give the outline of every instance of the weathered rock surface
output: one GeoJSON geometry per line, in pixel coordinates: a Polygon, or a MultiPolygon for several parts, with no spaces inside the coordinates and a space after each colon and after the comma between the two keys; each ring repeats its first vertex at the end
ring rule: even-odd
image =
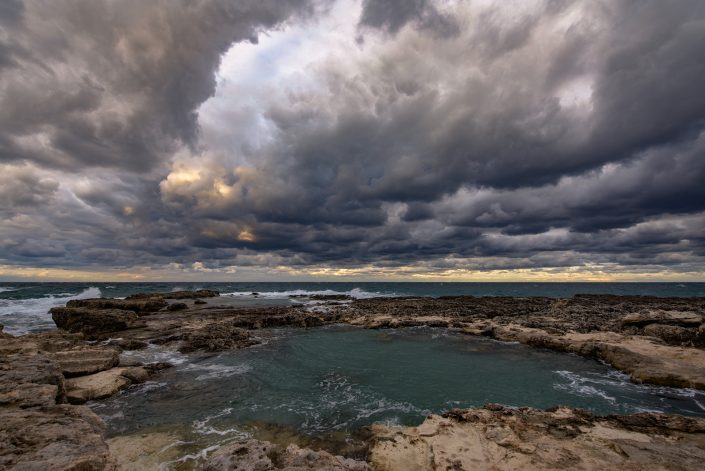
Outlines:
{"type": "Polygon", "coordinates": [[[143,382],[149,377],[149,371],[143,367],[119,367],[89,375],[74,378],[66,379],[66,396],[68,401],[73,404],[82,404],[90,400],[101,399],[109,397],[133,384],[143,382]]]}
{"type": "Polygon", "coordinates": [[[66,405],[56,405],[39,409],[0,408],[0,469],[15,471],[46,470],[77,471],[98,471],[114,469],[107,445],[103,439],[104,424],[89,408],[66,405]]]}
{"type": "Polygon", "coordinates": [[[132,311],[139,314],[145,314],[158,311],[169,304],[162,298],[150,298],[126,299],[98,298],[90,299],[72,300],[67,302],[66,307],[73,308],[108,309],[114,309],[132,311]]]}
{"type": "Polygon", "coordinates": [[[70,308],[69,306],[64,308],[52,308],[50,311],[54,321],[59,328],[72,332],[80,332],[92,337],[144,326],[144,322],[140,321],[136,313],[132,311],[116,309],[99,309],[83,307],[70,308]]]}
{"type": "Polygon", "coordinates": [[[544,411],[529,408],[513,409],[491,404],[480,409],[453,410],[442,416],[430,416],[419,427],[389,427],[381,425],[373,425],[373,442],[369,458],[370,464],[377,471],[476,470],[536,470],[563,469],[700,470],[705,459],[705,420],[657,414],[638,414],[626,416],[595,417],[586,412],[566,408],[544,411]]]}
{"type": "Polygon", "coordinates": [[[237,326],[238,322],[227,321],[209,324],[192,332],[185,333],[183,337],[183,343],[179,350],[180,352],[185,353],[200,350],[208,352],[213,352],[244,348],[259,343],[253,339],[247,331],[237,326]]]}
{"type": "Polygon", "coordinates": [[[104,348],[100,349],[90,348],[84,348],[73,350],[56,352],[49,354],[50,358],[58,364],[61,371],[65,377],[86,375],[106,370],[118,365],[119,361],[119,355],[117,350],[104,348]]]}
{"type": "Polygon", "coordinates": [[[278,470],[299,471],[308,470],[331,471],[372,471],[367,463],[339,456],[335,456],[325,451],[315,451],[308,449],[303,449],[293,444],[285,448],[268,442],[251,439],[232,443],[223,447],[213,454],[205,467],[205,471],[267,471],[278,470]]]}
{"type": "Polygon", "coordinates": [[[10,355],[0,355],[0,406],[13,406],[23,408],[43,406],[50,406],[65,400],[65,389],[64,378],[57,364],[45,355],[37,354],[27,355],[14,354],[10,355]]]}

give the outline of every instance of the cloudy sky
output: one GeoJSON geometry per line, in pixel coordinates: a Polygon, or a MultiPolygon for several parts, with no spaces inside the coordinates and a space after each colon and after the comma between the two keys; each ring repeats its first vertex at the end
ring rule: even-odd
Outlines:
{"type": "Polygon", "coordinates": [[[0,5],[0,279],[227,280],[347,279],[434,280],[705,280],[705,1],[691,0],[1,0],[0,5]]]}

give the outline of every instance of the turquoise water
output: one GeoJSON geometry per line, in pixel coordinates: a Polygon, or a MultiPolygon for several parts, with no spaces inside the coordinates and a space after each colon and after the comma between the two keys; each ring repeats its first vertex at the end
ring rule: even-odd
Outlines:
{"type": "Polygon", "coordinates": [[[251,292],[259,292],[259,303],[264,299],[288,300],[289,295],[313,293],[324,294],[344,293],[357,297],[388,296],[448,296],[463,295],[486,296],[542,296],[558,298],[570,297],[576,294],[617,294],[665,296],[705,296],[705,283],[400,283],[388,282],[378,283],[292,282],[252,283],[243,282],[223,283],[7,283],[0,283],[0,324],[4,324],[8,333],[18,334],[52,329],[54,325],[47,313],[51,307],[63,305],[69,299],[93,297],[121,297],[140,292],[148,292],[197,289],[201,288],[212,289],[244,301],[252,300],[251,292]]]}
{"type": "Polygon", "coordinates": [[[112,435],[156,428],[189,429],[192,434],[218,441],[247,434],[259,426],[282,427],[310,436],[353,431],[375,422],[411,425],[420,423],[426,415],[458,407],[480,406],[490,402],[544,408],[561,405],[584,408],[600,414],[654,411],[705,416],[705,392],[638,385],[629,382],[627,377],[594,360],[432,328],[372,330],[335,326],[308,330],[286,329],[263,331],[265,345],[210,357],[199,357],[171,354],[155,349],[130,354],[142,360],[166,359],[178,363],[154,381],[127,391],[118,396],[92,406],[107,421],[112,435]]]}

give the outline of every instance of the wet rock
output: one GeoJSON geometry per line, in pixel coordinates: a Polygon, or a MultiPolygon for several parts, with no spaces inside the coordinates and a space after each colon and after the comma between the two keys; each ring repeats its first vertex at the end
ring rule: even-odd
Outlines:
{"type": "Polygon", "coordinates": [[[177,311],[184,310],[188,308],[187,304],[180,302],[176,302],[178,303],[173,303],[168,305],[166,308],[167,311],[177,311]]]}
{"type": "Polygon", "coordinates": [[[71,404],[82,404],[90,400],[103,399],[111,396],[134,383],[140,383],[147,379],[149,372],[143,367],[119,367],[90,375],[73,378],[66,380],[66,397],[71,404]]]}
{"type": "Polygon", "coordinates": [[[117,351],[109,348],[97,349],[84,348],[70,351],[62,351],[49,354],[50,358],[58,364],[61,371],[66,377],[86,375],[109,369],[115,366],[119,363],[119,356],[117,351]]]}
{"type": "Polygon", "coordinates": [[[128,329],[140,327],[144,327],[145,323],[140,321],[136,313],[132,311],[113,309],[71,308],[62,308],[52,308],[50,312],[55,323],[60,328],[72,332],[81,332],[89,336],[97,336],[103,334],[122,331],[128,329]]]}
{"type": "Polygon", "coordinates": [[[232,443],[221,448],[211,457],[205,467],[205,471],[259,471],[282,470],[301,471],[305,470],[334,471],[371,471],[369,465],[364,462],[333,455],[325,451],[316,451],[308,449],[303,449],[293,444],[283,449],[279,446],[268,442],[251,439],[232,443]]]}
{"type": "Polygon", "coordinates": [[[72,300],[66,303],[66,307],[75,308],[108,309],[128,310],[140,314],[155,312],[167,306],[168,303],[160,298],[130,299],[96,298],[92,299],[72,300]]]}
{"type": "Polygon", "coordinates": [[[15,354],[0,356],[0,406],[12,406],[24,408],[42,406],[51,406],[57,403],[65,401],[65,385],[64,378],[57,364],[45,355],[36,354],[32,355],[15,354]]]}
{"type": "Polygon", "coordinates": [[[115,346],[123,350],[139,350],[147,347],[148,343],[140,340],[134,339],[124,339],[111,339],[107,345],[111,346],[115,346]]]}
{"type": "Polygon", "coordinates": [[[87,408],[67,405],[56,405],[39,410],[29,410],[13,408],[0,408],[0,469],[19,471],[40,470],[58,470],[89,471],[114,470],[108,447],[103,439],[105,427],[100,418],[87,408]]]}
{"type": "Polygon", "coordinates": [[[208,352],[213,352],[243,348],[259,343],[253,339],[246,330],[238,327],[238,323],[228,321],[210,324],[194,331],[184,334],[182,338],[183,343],[179,350],[180,352],[185,353],[200,350],[208,352]]]}
{"type": "Polygon", "coordinates": [[[207,302],[201,299],[196,299],[194,302],[195,305],[203,305],[207,304],[207,302]]]}

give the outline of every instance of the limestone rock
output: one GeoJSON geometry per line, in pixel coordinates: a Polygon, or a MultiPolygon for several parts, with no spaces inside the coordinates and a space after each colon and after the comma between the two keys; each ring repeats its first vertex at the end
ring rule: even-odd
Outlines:
{"type": "Polygon", "coordinates": [[[43,406],[52,406],[57,403],[65,401],[65,387],[64,378],[55,362],[43,355],[26,355],[16,354],[12,355],[0,356],[0,406],[32,407],[43,406]]]}
{"type": "Polygon", "coordinates": [[[94,298],[92,299],[72,300],[67,302],[66,307],[73,308],[108,309],[115,309],[132,311],[139,314],[155,312],[167,306],[167,302],[160,298],[132,299],[95,298],[94,298]]]}
{"type": "Polygon", "coordinates": [[[674,311],[657,310],[630,314],[623,317],[621,322],[623,326],[633,326],[642,327],[654,323],[687,327],[696,327],[703,323],[703,316],[695,312],[683,311],[674,311]]]}
{"type": "Polygon", "coordinates": [[[62,372],[66,377],[86,375],[106,370],[118,365],[119,361],[119,356],[116,350],[106,348],[100,349],[93,349],[85,348],[74,350],[56,352],[48,355],[59,365],[62,372]]]}
{"type": "Polygon", "coordinates": [[[213,352],[236,349],[247,347],[258,343],[256,340],[252,339],[247,331],[238,327],[236,323],[226,321],[224,322],[209,324],[197,330],[184,334],[183,339],[184,341],[179,350],[183,353],[201,350],[209,352],[213,352]]]}
{"type": "Polygon", "coordinates": [[[0,469],[15,471],[45,470],[80,471],[93,471],[114,470],[108,448],[102,437],[105,427],[100,418],[87,408],[67,405],[57,405],[39,410],[29,410],[13,408],[0,408],[0,469]]]}
{"type": "Polygon", "coordinates": [[[595,417],[584,411],[562,408],[544,411],[528,408],[516,409],[495,405],[479,409],[453,410],[442,416],[432,415],[418,427],[389,427],[381,425],[373,426],[373,445],[370,452],[370,462],[375,470],[384,471],[407,470],[411,471],[473,469],[513,470],[518,469],[537,470],[560,469],[624,469],[657,470],[668,469],[699,470],[705,457],[705,442],[700,431],[705,427],[705,419],[675,418],[660,414],[638,414],[630,416],[595,417]]]}
{"type": "Polygon", "coordinates": [[[118,367],[90,375],[73,378],[66,380],[66,396],[69,402],[73,404],[81,404],[91,400],[107,398],[135,383],[143,382],[149,376],[149,372],[143,367],[118,367]]]}
{"type": "Polygon", "coordinates": [[[334,456],[326,451],[315,451],[308,449],[302,449],[295,445],[290,445],[285,449],[268,442],[251,439],[232,443],[221,448],[211,457],[205,467],[205,471],[265,471],[280,470],[299,471],[308,470],[331,471],[372,471],[367,463],[338,456],[334,456]]]}
{"type": "Polygon", "coordinates": [[[81,332],[87,335],[92,336],[121,331],[127,329],[141,327],[145,325],[133,311],[114,309],[94,309],[82,307],[76,308],[65,307],[67,308],[52,308],[50,312],[55,323],[59,328],[73,332],[81,332]]]}

